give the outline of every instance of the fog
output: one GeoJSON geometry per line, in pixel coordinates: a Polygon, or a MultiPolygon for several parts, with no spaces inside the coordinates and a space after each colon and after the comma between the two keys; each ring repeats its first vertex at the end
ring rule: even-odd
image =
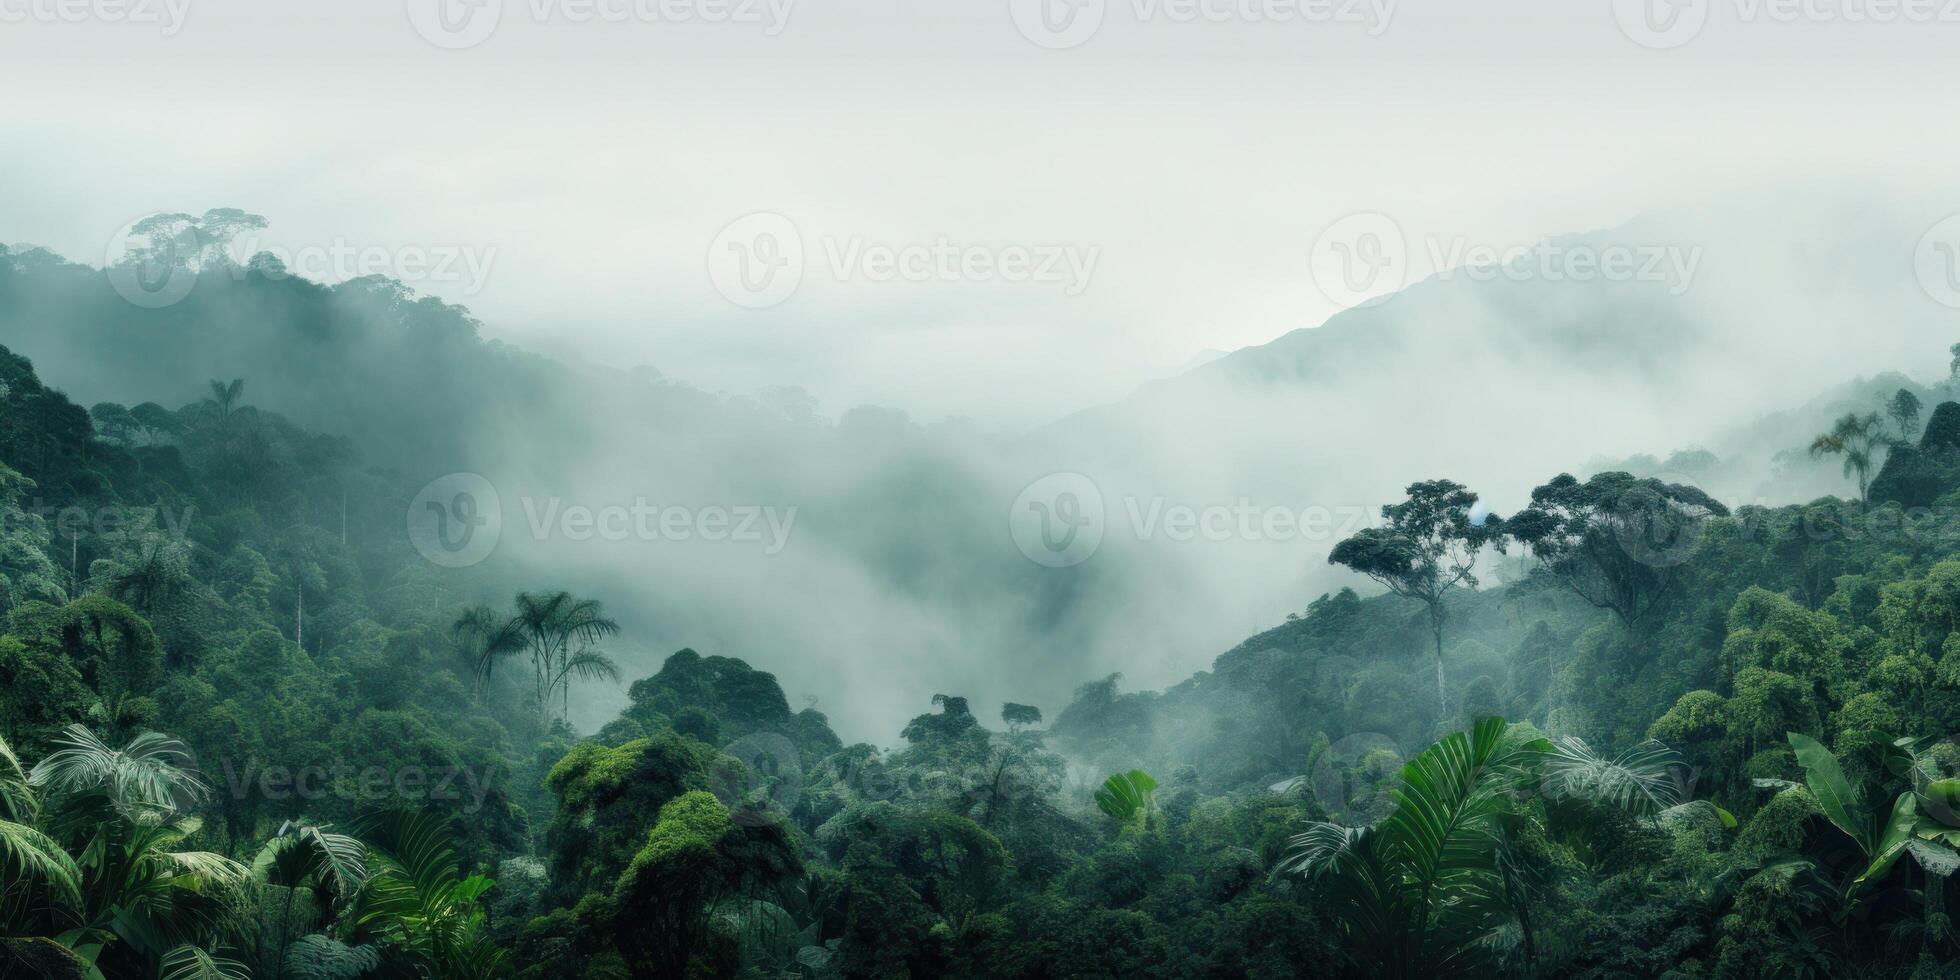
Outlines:
{"type": "MultiPolygon", "coordinates": [[[[482,474],[502,500],[502,536],[490,561],[437,572],[454,591],[487,597],[549,585],[600,597],[627,627],[613,651],[633,679],[681,646],[748,659],[826,713],[846,739],[885,742],[937,692],[1061,709],[1074,685],[1120,670],[1128,687],[1173,684],[1332,587],[1364,584],[1325,565],[1331,541],[1416,479],[1456,478],[1506,514],[1556,472],[1701,446],[1726,461],[1711,490],[1750,503],[1775,465],[1798,467],[1783,495],[1843,489],[1832,463],[1782,460],[1837,407],[1816,394],[1885,371],[1939,382],[1956,325],[1914,256],[1954,203],[1937,188],[1957,138],[1944,122],[1950,46],[1901,24],[1832,35],[1718,19],[1681,50],[1643,50],[1591,5],[1528,2],[1505,14],[1409,0],[1379,37],[1355,26],[1134,23],[1118,8],[1094,42],[1063,52],[1028,44],[1002,9],[798,4],[778,37],[706,27],[507,22],[481,47],[449,52],[424,42],[390,3],[293,12],[202,2],[168,39],[127,24],[15,24],[0,32],[0,74],[17,94],[0,111],[11,162],[0,196],[0,242],[31,242],[100,267],[119,228],[147,213],[237,206],[269,219],[235,247],[319,261],[293,270],[331,286],[377,270],[470,311],[486,344],[424,349],[399,338],[396,320],[434,314],[371,306],[344,285],[304,318],[273,288],[228,275],[171,310],[19,304],[0,311],[0,337],[80,402],[190,401],[211,377],[246,377],[251,402],[360,441],[369,460],[424,482],[454,471],[482,474]],[[998,257],[1013,249],[1072,249],[1085,281],[888,280],[836,259],[849,249],[931,247],[943,241],[998,257]],[[756,211],[787,217],[803,240],[802,282],[784,301],[753,310],[727,300],[712,271],[723,230],[756,211]],[[576,539],[543,508],[630,509],[641,499],[667,507],[769,510],[782,540],[576,539]],[[1101,499],[1098,545],[1045,554],[1024,491],[1055,507],[1078,473],[1101,499]],[[1357,290],[1324,265],[1350,215],[1385,218],[1403,261],[1357,290]],[[403,272],[406,251],[471,256],[442,275],[403,272]],[[1626,274],[1571,273],[1574,253],[1631,258],[1626,274]],[[1524,264],[1522,272],[1477,272],[1486,253],[1524,264]],[[376,248],[379,270],[334,254],[376,248]],[[1179,368],[1210,349],[1235,352],[1184,373],[1179,368]]],[[[574,716],[589,728],[613,716],[624,693],[588,687],[574,716]]]]}

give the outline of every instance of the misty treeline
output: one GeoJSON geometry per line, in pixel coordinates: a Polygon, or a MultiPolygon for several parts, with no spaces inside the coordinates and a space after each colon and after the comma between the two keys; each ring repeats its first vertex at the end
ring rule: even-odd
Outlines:
{"type": "MultiPolygon", "coordinates": [[[[1960,402],[1882,390],[1785,450],[1845,467],[1841,493],[1786,507],[1721,500],[1680,481],[1618,469],[1546,477],[1514,513],[1494,513],[1457,480],[1425,478],[1325,558],[1379,580],[1387,595],[1333,591],[1162,692],[1128,692],[1110,675],[1054,705],[975,702],[950,684],[880,746],[843,741],[826,715],[741,658],[680,650],[646,671],[626,667],[635,629],[587,590],[520,568],[459,573],[424,562],[402,531],[405,507],[426,478],[407,461],[467,444],[481,414],[517,410],[527,393],[493,389],[549,364],[477,340],[466,317],[438,305],[360,325],[363,303],[410,303],[399,291],[268,278],[252,293],[223,276],[212,287],[310,332],[314,362],[269,342],[255,371],[172,361],[170,334],[154,341],[153,385],[83,406],[48,385],[53,370],[0,348],[0,975],[42,977],[712,977],[1947,976],[1958,953],[1948,911],[1960,821],[1960,402]],[[456,354],[462,367],[372,366],[420,383],[428,415],[373,408],[364,359],[393,344],[456,354]],[[349,418],[332,436],[256,402],[296,385],[349,418]],[[629,679],[621,709],[598,725],[577,726],[573,685],[629,679]]],[[[102,274],[32,256],[0,256],[0,299],[10,318],[41,303],[87,303],[102,274]]],[[[22,351],[52,342],[9,318],[22,351]]]]}

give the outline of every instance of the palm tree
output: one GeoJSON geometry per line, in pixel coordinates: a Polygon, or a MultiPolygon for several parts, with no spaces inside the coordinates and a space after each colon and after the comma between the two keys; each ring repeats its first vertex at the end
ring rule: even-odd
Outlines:
{"type": "Polygon", "coordinates": [[[330,832],[330,828],[287,823],[260,850],[251,867],[252,881],[262,890],[276,888],[284,892],[277,921],[277,945],[269,952],[271,965],[283,964],[294,938],[294,904],[301,893],[309,895],[304,913],[308,933],[323,924],[330,911],[350,901],[369,880],[366,845],[352,836],[330,832]]]}
{"type": "Polygon", "coordinates": [[[213,379],[208,382],[213,395],[212,400],[219,409],[221,416],[229,416],[242,393],[244,385],[243,379],[234,379],[228,383],[213,379]]]}
{"type": "Polygon", "coordinates": [[[1816,437],[1809,449],[1811,456],[1840,455],[1844,457],[1843,472],[1848,478],[1855,473],[1861,502],[1866,498],[1870,471],[1875,464],[1877,452],[1886,442],[1883,423],[1876,411],[1864,414],[1849,412],[1836,420],[1830,430],[1816,437]]]}
{"type": "MultiPolygon", "coordinates": [[[[83,725],[70,725],[56,740],[57,749],[27,772],[25,787],[36,799],[46,841],[72,857],[77,899],[65,924],[80,924],[65,937],[100,937],[119,940],[113,947],[92,946],[94,955],[138,961],[117,966],[175,976],[206,962],[227,963],[202,952],[223,933],[249,874],[241,864],[216,853],[179,849],[202,825],[189,811],[209,798],[210,789],[189,766],[190,752],[181,742],[156,733],[141,734],[120,749],[105,744],[83,725]]],[[[53,859],[54,870],[68,871],[53,859]]]]}
{"type": "Polygon", "coordinates": [[[16,756],[4,739],[0,739],[0,884],[0,920],[10,923],[30,921],[52,921],[81,907],[82,872],[60,844],[32,825],[39,813],[39,803],[16,756]]]}
{"type": "Polygon", "coordinates": [[[1343,927],[1367,967],[1388,978],[1468,975],[1487,954],[1484,943],[1516,915],[1516,903],[1507,891],[1508,876],[1498,862],[1507,836],[1503,823],[1513,814],[1511,790],[1525,787],[1552,746],[1529,727],[1512,728],[1500,717],[1480,720],[1469,733],[1458,732],[1439,740],[1403,767],[1392,813],[1379,825],[1358,828],[1318,821],[1293,838],[1276,871],[1326,880],[1336,890],[1343,927]]]}
{"type": "Polygon", "coordinates": [[[417,962],[416,975],[469,979],[495,977],[502,972],[504,953],[490,942],[485,934],[485,912],[479,900],[495,883],[482,875],[462,876],[447,831],[447,819],[436,812],[425,811],[383,811],[360,820],[355,832],[369,847],[371,875],[348,909],[354,941],[379,943],[385,939],[394,952],[417,962]]]}
{"type": "Polygon", "coordinates": [[[498,660],[523,652],[528,654],[533,667],[535,695],[541,711],[548,713],[554,696],[561,698],[560,718],[568,716],[570,679],[619,681],[619,670],[612,660],[590,646],[601,638],[617,635],[621,629],[616,621],[605,616],[599,600],[574,598],[568,591],[538,594],[519,593],[514,616],[504,620],[483,606],[466,611],[454,624],[451,631],[475,663],[479,683],[487,683],[498,660]]]}
{"type": "Polygon", "coordinates": [[[515,618],[504,616],[487,606],[477,605],[466,610],[452,625],[451,634],[463,656],[470,666],[480,691],[486,695],[498,661],[523,651],[527,645],[515,618]]]}

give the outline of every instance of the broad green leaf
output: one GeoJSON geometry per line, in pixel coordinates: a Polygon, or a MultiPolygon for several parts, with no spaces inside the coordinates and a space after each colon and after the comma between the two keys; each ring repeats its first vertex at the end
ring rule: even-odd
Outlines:
{"type": "Polygon", "coordinates": [[[1870,880],[1883,876],[1906,850],[1908,844],[1915,839],[1914,834],[1920,822],[1915,799],[1911,793],[1903,793],[1896,799],[1891,816],[1873,852],[1874,856],[1869,866],[1852,882],[1848,891],[1855,890],[1870,880]]]}
{"type": "Polygon", "coordinates": [[[1907,840],[1906,849],[1927,872],[1941,878],[1950,877],[1956,870],[1960,870],[1960,855],[1952,847],[1916,838],[1907,840]]]}
{"type": "Polygon", "coordinates": [[[1868,857],[1876,855],[1879,847],[1862,801],[1857,792],[1845,778],[1835,757],[1816,740],[1793,731],[1787,735],[1799,762],[1806,772],[1808,789],[1832,823],[1851,837],[1868,857]]]}
{"type": "Polygon", "coordinates": [[[1127,823],[1136,819],[1146,811],[1157,784],[1153,777],[1140,770],[1131,770],[1131,772],[1109,776],[1095,795],[1095,802],[1102,812],[1119,821],[1127,823]]]}

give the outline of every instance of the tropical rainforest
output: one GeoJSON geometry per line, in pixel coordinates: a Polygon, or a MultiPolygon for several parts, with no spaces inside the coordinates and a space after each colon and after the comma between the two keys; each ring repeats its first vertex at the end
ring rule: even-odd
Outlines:
{"type": "MultiPolygon", "coordinates": [[[[0,427],[0,976],[67,978],[693,978],[1960,977],[1960,893],[1960,385],[1890,376],[1849,383],[1797,444],[1754,447],[1840,476],[1835,492],[1790,505],[1720,499],[1683,476],[1722,465],[1707,451],[1540,473],[1527,501],[1503,514],[1449,473],[1414,472],[1367,526],[1297,560],[1353,575],[1164,690],[1129,690],[1119,674],[1083,677],[1053,703],[981,702],[949,683],[877,742],[850,742],[770,669],[775,652],[666,650],[649,670],[632,670],[633,629],[590,578],[566,581],[551,562],[445,569],[419,554],[402,521],[428,474],[415,461],[480,444],[486,416],[529,433],[540,453],[573,454],[542,392],[567,383],[547,361],[481,339],[467,312],[375,279],[324,287],[259,266],[201,279],[189,301],[159,312],[117,306],[99,270],[30,249],[1,256],[0,427]],[[79,373],[78,342],[146,385],[119,400],[78,403],[31,356],[42,348],[79,373]],[[222,346],[251,350],[243,377],[196,363],[222,346]],[[619,691],[606,717],[589,721],[590,693],[619,691]]],[[[734,412],[757,434],[812,423],[646,379],[624,380],[661,405],[660,428],[734,412]]],[[[919,438],[860,416],[852,432],[767,438],[919,438]]],[[[946,471],[893,462],[920,480],[946,471]]]]}

